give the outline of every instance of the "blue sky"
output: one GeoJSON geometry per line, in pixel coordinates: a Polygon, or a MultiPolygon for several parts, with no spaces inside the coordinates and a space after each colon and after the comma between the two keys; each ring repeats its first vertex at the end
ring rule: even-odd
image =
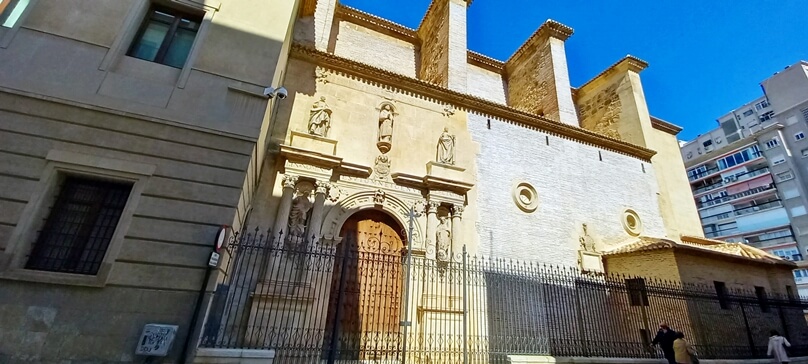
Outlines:
{"type": "MultiPolygon", "coordinates": [[[[716,119],[734,108],[762,95],[759,83],[784,67],[808,58],[808,0],[622,0],[474,0],[469,9],[468,45],[470,49],[500,60],[505,60],[547,19],[554,19],[573,28],[576,33],[565,43],[572,86],[579,86],[628,53],[649,62],[650,66],[641,75],[647,100],[652,114],[685,128],[678,138],[689,140],[706,131],[717,127],[716,119]]],[[[340,0],[344,4],[416,29],[431,0],[340,0]]]]}

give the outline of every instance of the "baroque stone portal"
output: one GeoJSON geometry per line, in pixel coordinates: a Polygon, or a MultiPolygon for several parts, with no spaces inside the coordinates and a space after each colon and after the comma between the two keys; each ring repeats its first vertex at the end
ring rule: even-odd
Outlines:
{"type": "Polygon", "coordinates": [[[326,137],[330,128],[331,117],[332,111],[327,104],[324,96],[320,96],[320,100],[314,103],[310,111],[310,117],[308,129],[310,134],[319,136],[326,137]]]}
{"type": "Polygon", "coordinates": [[[445,127],[442,134],[440,135],[437,146],[437,152],[436,161],[445,164],[454,165],[455,161],[455,136],[448,133],[448,127],[445,127]]]}

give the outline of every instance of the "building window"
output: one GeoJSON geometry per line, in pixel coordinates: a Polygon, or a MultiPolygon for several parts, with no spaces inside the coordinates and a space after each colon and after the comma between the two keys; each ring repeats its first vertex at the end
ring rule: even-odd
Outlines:
{"type": "Polygon", "coordinates": [[[790,303],[795,303],[797,300],[793,287],[790,285],[786,285],[785,288],[787,297],[790,303]]]}
{"type": "Polygon", "coordinates": [[[25,267],[29,269],[90,275],[97,274],[131,191],[133,184],[93,179],[75,176],[65,176],[56,200],[34,245],[25,267]]]}
{"type": "Polygon", "coordinates": [[[649,302],[648,297],[646,283],[644,279],[640,278],[634,279],[626,279],[625,281],[628,293],[629,298],[629,302],[631,306],[649,306],[649,302]]]}
{"type": "Polygon", "coordinates": [[[793,174],[791,170],[784,172],[775,174],[780,182],[790,180],[794,178],[793,174]]]}
{"type": "Polygon", "coordinates": [[[755,293],[758,300],[758,303],[762,312],[768,312],[770,311],[767,294],[765,288],[763,287],[755,286],[755,293]]]}
{"type": "Polygon", "coordinates": [[[728,294],[726,286],[724,282],[714,281],[714,285],[716,293],[721,309],[729,309],[728,294]]]}
{"type": "Polygon", "coordinates": [[[772,111],[768,111],[768,112],[761,114],[759,119],[761,122],[769,120],[773,118],[774,116],[774,112],[772,111]]]}
{"type": "Polygon", "coordinates": [[[801,140],[805,138],[805,136],[803,132],[802,131],[797,133],[794,136],[795,140],[801,140]]]}
{"type": "Polygon", "coordinates": [[[768,100],[764,100],[760,102],[755,104],[755,108],[756,110],[760,110],[764,108],[769,106],[769,105],[767,101],[768,100]]]}
{"type": "Polygon", "coordinates": [[[785,162],[785,157],[782,155],[778,155],[773,157],[772,156],[771,161],[772,165],[777,165],[781,164],[785,162]]]}
{"type": "Polygon", "coordinates": [[[17,22],[24,11],[30,5],[30,0],[0,0],[0,26],[8,28],[12,28],[17,22]]]}
{"type": "Polygon", "coordinates": [[[754,113],[751,109],[743,112],[743,116],[746,117],[750,116],[754,113]]]}
{"type": "Polygon", "coordinates": [[[779,141],[776,137],[766,142],[766,145],[767,149],[770,149],[775,147],[779,145],[779,141]]]}
{"type": "Polygon", "coordinates": [[[202,20],[201,16],[182,12],[166,7],[155,6],[150,9],[147,17],[142,27],[138,33],[128,53],[129,56],[178,68],[183,68],[195,39],[202,20]]]}

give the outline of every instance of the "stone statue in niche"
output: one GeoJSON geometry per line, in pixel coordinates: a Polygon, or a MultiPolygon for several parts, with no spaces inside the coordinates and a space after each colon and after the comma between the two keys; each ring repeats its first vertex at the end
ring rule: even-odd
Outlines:
{"type": "Polygon", "coordinates": [[[393,126],[395,114],[390,104],[386,103],[381,106],[379,114],[379,129],[377,146],[382,153],[385,153],[390,150],[392,143],[393,126]]]}
{"type": "Polygon", "coordinates": [[[379,179],[385,179],[389,176],[390,170],[390,160],[388,156],[384,154],[380,154],[377,158],[376,156],[374,169],[375,173],[375,177],[379,179]]]}
{"type": "Polygon", "coordinates": [[[587,252],[594,252],[596,251],[594,239],[588,234],[587,228],[588,230],[587,224],[583,223],[582,225],[583,235],[579,238],[580,246],[580,250],[587,252]]]}
{"type": "Polygon", "coordinates": [[[327,104],[324,96],[320,96],[320,100],[314,103],[310,111],[310,117],[308,129],[310,134],[323,137],[327,137],[328,132],[330,128],[331,117],[332,111],[327,104]]]}
{"type": "Polygon", "coordinates": [[[308,183],[298,183],[296,196],[292,202],[292,206],[290,210],[287,234],[289,241],[303,239],[305,239],[305,235],[307,223],[308,214],[312,207],[313,203],[310,198],[313,187],[308,183]]]}
{"type": "Polygon", "coordinates": [[[454,165],[455,161],[455,136],[448,133],[448,127],[445,127],[442,133],[439,138],[437,146],[437,152],[436,161],[445,164],[454,165]]]}
{"type": "Polygon", "coordinates": [[[439,223],[436,229],[436,237],[437,259],[440,261],[448,261],[450,257],[449,250],[451,246],[451,229],[448,223],[448,218],[445,216],[439,216],[439,223]]]}

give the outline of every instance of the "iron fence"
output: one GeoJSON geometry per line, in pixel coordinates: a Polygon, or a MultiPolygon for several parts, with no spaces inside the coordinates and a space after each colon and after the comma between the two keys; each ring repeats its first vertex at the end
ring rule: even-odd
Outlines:
{"type": "Polygon", "coordinates": [[[664,321],[694,344],[701,358],[743,359],[765,357],[769,330],[777,330],[792,342],[791,355],[808,355],[808,329],[803,313],[808,303],[794,297],[782,297],[761,291],[749,292],[632,277],[582,274],[576,269],[526,262],[456,254],[449,263],[438,261],[390,248],[384,236],[347,235],[342,241],[325,241],[263,234],[257,231],[233,239],[222,258],[223,281],[217,287],[201,340],[202,347],[272,349],[283,363],[356,362],[364,361],[424,363],[507,363],[509,355],[659,358],[662,352],[650,345],[658,323],[664,321]]]}

